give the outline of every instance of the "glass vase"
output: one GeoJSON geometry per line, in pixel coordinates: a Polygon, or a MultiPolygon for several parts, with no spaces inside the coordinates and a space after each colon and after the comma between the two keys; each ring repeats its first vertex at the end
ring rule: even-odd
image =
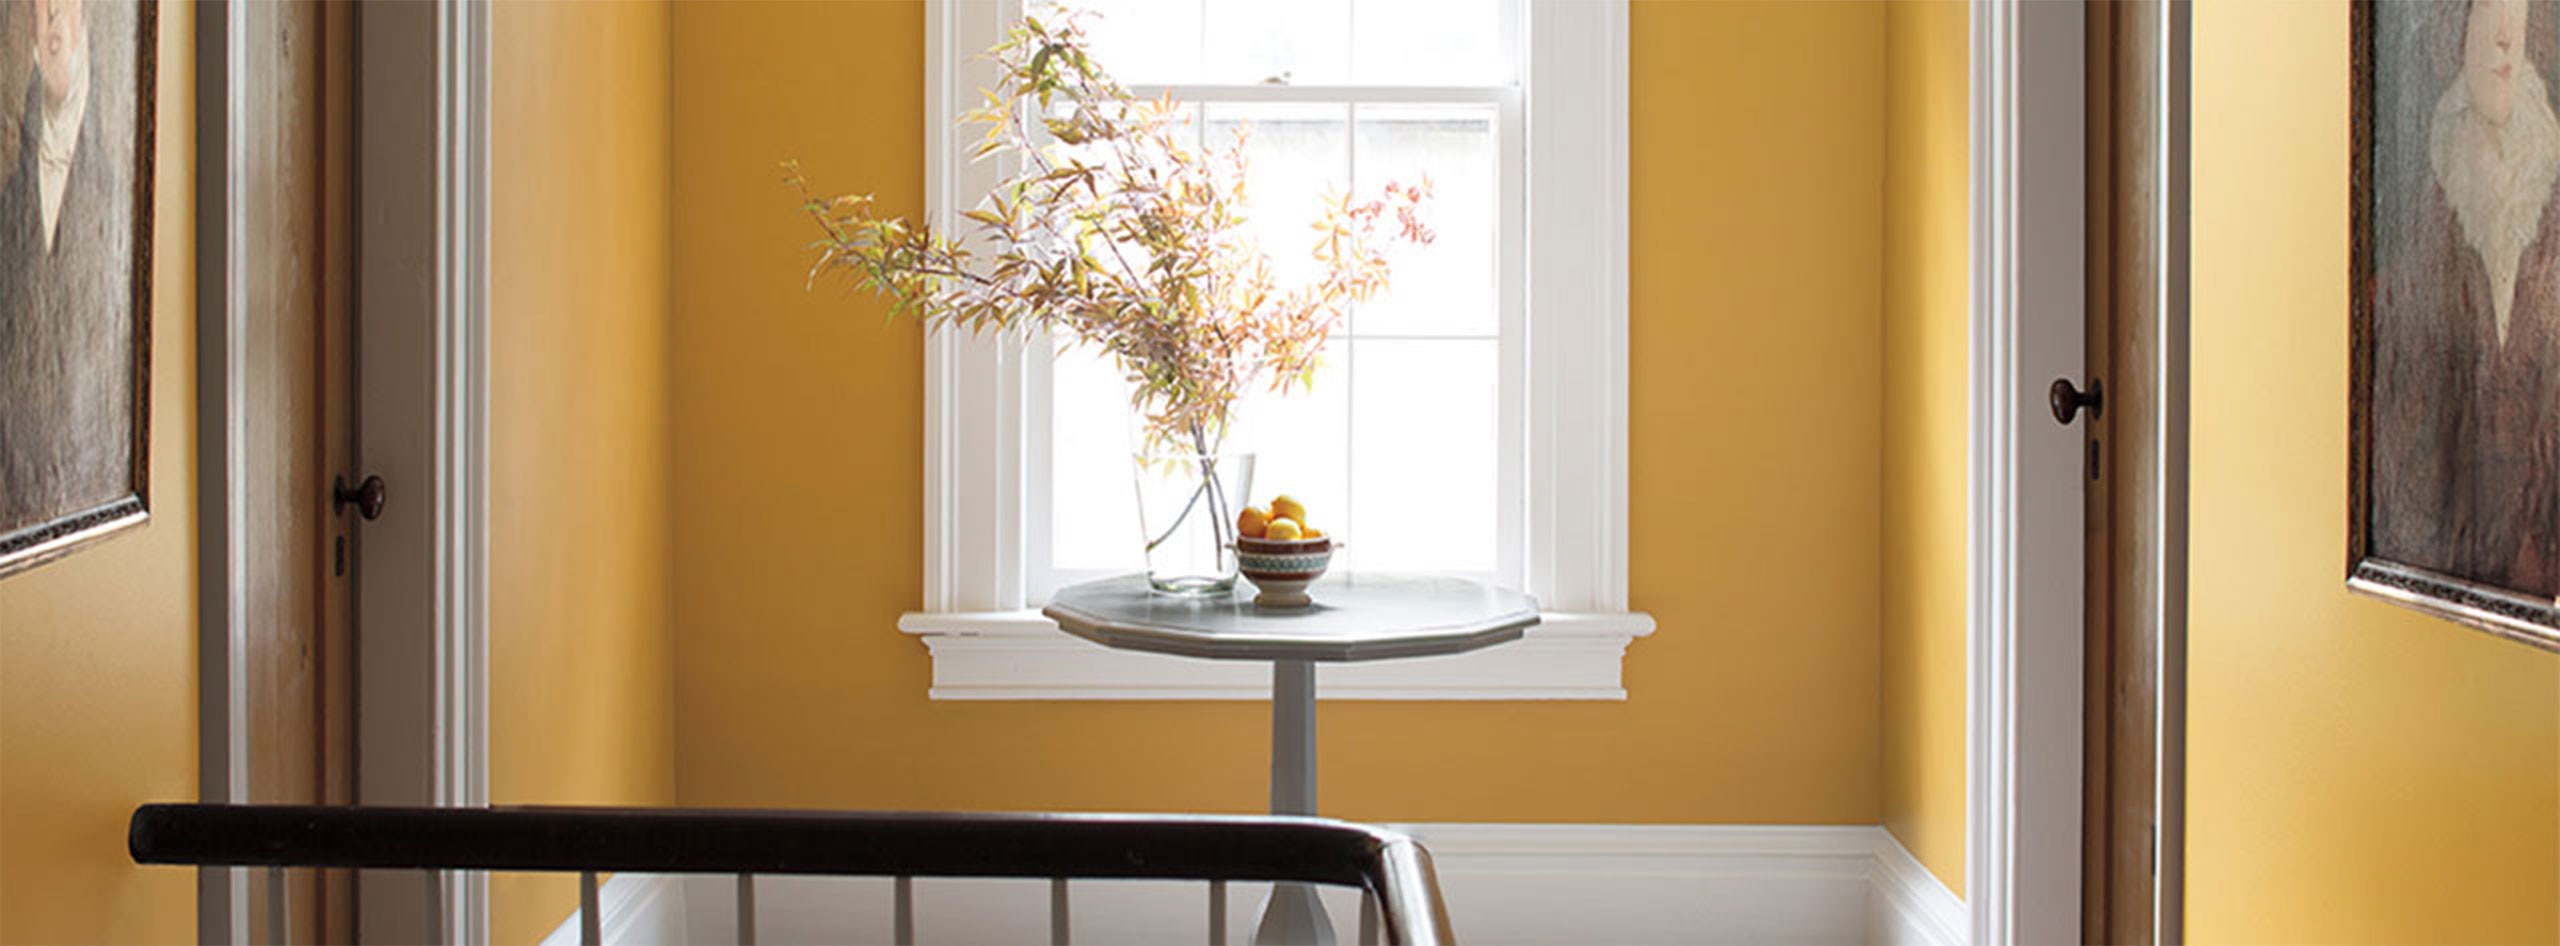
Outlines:
{"type": "Polygon", "coordinates": [[[1250,495],[1255,458],[1251,452],[1215,453],[1141,453],[1133,455],[1140,527],[1149,584],[1157,593],[1184,596],[1220,595],[1231,592],[1239,575],[1234,543],[1237,514],[1250,495]]]}

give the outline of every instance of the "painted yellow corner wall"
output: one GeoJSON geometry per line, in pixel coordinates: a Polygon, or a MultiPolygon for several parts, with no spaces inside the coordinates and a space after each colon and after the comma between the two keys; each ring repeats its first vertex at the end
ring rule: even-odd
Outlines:
{"type": "Polygon", "coordinates": [[[126,855],[126,822],[137,804],[197,799],[195,319],[194,4],[169,0],[160,3],[152,256],[151,519],[146,525],[42,567],[0,580],[0,943],[116,943],[193,941],[195,876],[191,870],[135,866],[126,855]]]}
{"type": "MultiPolygon", "coordinates": [[[[1630,650],[1627,703],[1327,703],[1320,712],[1326,812],[1374,820],[1871,823],[1878,819],[1878,670],[1885,9],[1873,3],[1642,3],[1632,11],[1631,603],[1659,617],[1662,631],[1630,650]]],[[[921,212],[922,8],[916,3],[683,3],[674,7],[674,326],[678,797],[684,804],[920,808],[1258,810],[1264,803],[1268,711],[1253,703],[931,703],[926,650],[893,626],[920,595],[921,334],[841,285],[802,290],[810,223],[797,216],[776,164],[796,157],[822,188],[875,192],[887,213],[921,212]]]]}
{"type": "Polygon", "coordinates": [[[2560,658],[2344,591],[2348,374],[2348,9],[2345,3],[2198,3],[2194,27],[2191,573],[2189,668],[2188,934],[2195,943],[2360,942],[2421,943],[2553,942],[2560,939],[2560,658]]]}
{"type": "MultiPolygon", "coordinates": [[[[490,294],[492,378],[490,607],[491,797],[494,802],[665,805],[674,802],[669,393],[667,299],[668,68],[670,11],[666,2],[504,3],[494,7],[490,294]]],[[[574,876],[498,875],[492,882],[492,934],[495,942],[537,942],[578,906],[574,876]]]]}
{"type": "Polygon", "coordinates": [[[1968,49],[1966,5],[1954,0],[1899,0],[1889,6],[1885,86],[1885,196],[1881,684],[1882,718],[1881,818],[1885,827],[1948,888],[1963,893],[1966,833],[1966,611],[1968,411],[1968,49]]]}

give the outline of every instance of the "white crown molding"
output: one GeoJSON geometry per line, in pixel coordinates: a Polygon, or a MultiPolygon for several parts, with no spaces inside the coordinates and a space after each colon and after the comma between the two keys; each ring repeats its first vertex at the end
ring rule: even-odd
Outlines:
{"type": "MultiPolygon", "coordinates": [[[[934,664],[932,700],[1269,700],[1271,679],[1269,665],[1261,662],[1203,660],[1109,649],[1064,633],[1034,610],[964,613],[911,612],[900,618],[899,629],[924,641],[934,664]]],[[[1460,655],[1382,661],[1324,664],[1318,674],[1319,699],[1377,700],[1625,700],[1620,671],[1628,644],[1655,631],[1652,616],[1639,612],[1604,614],[1549,612],[1518,641],[1460,655]]]]}

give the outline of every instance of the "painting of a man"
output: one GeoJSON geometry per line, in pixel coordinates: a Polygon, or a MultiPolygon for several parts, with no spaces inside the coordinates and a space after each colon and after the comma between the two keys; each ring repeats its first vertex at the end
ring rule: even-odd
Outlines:
{"type": "Polygon", "coordinates": [[[2368,103],[2371,185],[2364,234],[2372,254],[2368,284],[2370,367],[2366,554],[2521,604],[2523,617],[2547,619],[2560,595],[2560,114],[2555,111],[2549,79],[2560,62],[2560,5],[2527,0],[2373,4],[2371,98],[2368,103]]]}
{"type": "Polygon", "coordinates": [[[146,303],[147,179],[142,170],[149,136],[145,58],[148,11],[129,0],[0,0],[0,132],[8,133],[0,167],[0,573],[39,553],[59,550],[64,539],[140,517],[146,303]]]}

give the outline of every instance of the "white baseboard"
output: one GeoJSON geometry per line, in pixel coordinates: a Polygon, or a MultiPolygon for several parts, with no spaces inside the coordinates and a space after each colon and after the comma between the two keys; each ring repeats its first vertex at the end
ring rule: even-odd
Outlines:
{"type": "MultiPolygon", "coordinates": [[[[684,876],[624,873],[612,876],[599,886],[598,895],[602,942],[616,946],[633,946],[686,943],[687,900],[691,897],[684,876]]],[[[542,942],[542,946],[576,946],[581,943],[582,911],[574,911],[542,942]]]]}
{"type": "MultiPolygon", "coordinates": [[[[1965,906],[1881,828],[1872,826],[1426,824],[1397,826],[1421,838],[1432,854],[1459,940],[1476,944],[1891,944],[1895,946],[1964,946],[1965,906]]],[[[766,943],[890,942],[892,882],[884,878],[764,877],[757,879],[758,938],[766,943]]],[[[1077,942],[1128,944],[1195,944],[1207,940],[1208,885],[1199,883],[1080,881],[1072,886],[1072,930],[1077,942]]],[[[1048,934],[1048,883],[1041,880],[919,880],[916,885],[916,931],[922,943],[1044,942],[1048,934]]],[[[735,880],[727,876],[697,876],[683,881],[682,942],[705,946],[735,943],[735,880]]],[[[1229,890],[1227,942],[1246,943],[1267,885],[1235,884],[1229,890]]],[[[1357,893],[1327,888],[1323,896],[1342,943],[1356,943],[1357,893]]],[[[607,943],[649,942],[614,936],[612,884],[606,885],[607,943]]],[[[575,918],[562,929],[575,942],[575,918]]]]}
{"type": "Polygon", "coordinates": [[[1963,946],[1969,936],[1970,922],[1964,902],[1942,883],[1887,831],[1879,827],[1876,831],[1876,870],[1870,882],[1867,941],[1882,946],[1963,946]]]}

